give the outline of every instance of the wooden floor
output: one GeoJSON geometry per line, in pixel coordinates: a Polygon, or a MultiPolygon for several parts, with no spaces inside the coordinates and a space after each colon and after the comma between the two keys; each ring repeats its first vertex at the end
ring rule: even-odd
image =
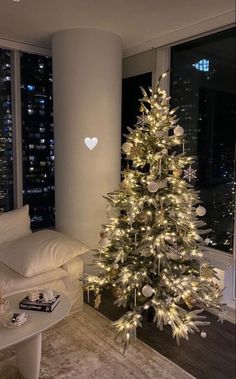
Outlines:
{"type": "MultiPolygon", "coordinates": [[[[236,379],[235,349],[235,325],[228,322],[224,321],[223,325],[217,321],[217,317],[208,313],[208,319],[212,323],[204,329],[207,333],[207,338],[203,338],[198,334],[191,335],[188,341],[183,340],[180,346],[177,346],[175,341],[172,337],[170,330],[166,328],[162,333],[157,329],[153,323],[143,319],[143,327],[138,329],[137,337],[160,353],[165,356],[190,373],[198,379],[236,379]]],[[[115,320],[121,316],[122,312],[122,308],[118,308],[113,305],[113,300],[112,295],[107,292],[103,295],[101,305],[99,311],[110,319],[115,320]]],[[[93,306],[93,296],[91,292],[89,305],[93,306]]],[[[87,297],[85,294],[85,300],[87,303],[87,297]]]]}

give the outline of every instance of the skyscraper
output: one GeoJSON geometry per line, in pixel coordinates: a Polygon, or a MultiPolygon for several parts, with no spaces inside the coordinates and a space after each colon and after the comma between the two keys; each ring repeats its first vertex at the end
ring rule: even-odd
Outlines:
{"type": "Polygon", "coordinates": [[[37,228],[46,227],[54,225],[54,148],[53,125],[52,94],[52,65],[50,57],[21,53],[21,92],[22,134],[23,168],[23,202],[30,204],[30,211],[32,228],[37,228]]]}
{"type": "Polygon", "coordinates": [[[12,152],[12,127],[11,104],[11,75],[10,50],[0,49],[0,211],[7,211],[13,208],[13,175],[12,152]]]}
{"type": "Polygon", "coordinates": [[[234,37],[235,29],[225,31],[193,41],[173,47],[171,57],[171,102],[173,107],[179,106],[178,113],[181,126],[185,129],[186,142],[185,150],[190,154],[196,157],[196,163],[194,168],[198,171],[198,177],[194,184],[201,190],[201,197],[207,209],[205,220],[212,231],[209,235],[213,246],[224,251],[232,252],[233,246],[234,215],[235,209],[235,135],[236,110],[235,75],[235,54],[234,37]],[[220,49],[225,52],[223,56],[218,53],[220,49]]]}

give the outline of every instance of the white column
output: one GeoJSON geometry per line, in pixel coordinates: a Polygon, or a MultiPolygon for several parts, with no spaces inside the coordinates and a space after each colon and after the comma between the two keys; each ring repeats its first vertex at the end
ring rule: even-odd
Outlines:
{"type": "Polygon", "coordinates": [[[64,31],[59,31],[53,37],[52,43],[54,88],[54,119],[55,141],[55,195],[56,217],[56,229],[79,239],[91,247],[95,247],[99,238],[100,225],[106,221],[106,202],[102,197],[108,192],[117,188],[120,180],[120,151],[121,129],[121,106],[122,50],[120,38],[113,33],[92,29],[71,29],[64,31]],[[98,141],[97,146],[91,151],[85,145],[83,140],[87,137],[96,137],[98,141]]]}

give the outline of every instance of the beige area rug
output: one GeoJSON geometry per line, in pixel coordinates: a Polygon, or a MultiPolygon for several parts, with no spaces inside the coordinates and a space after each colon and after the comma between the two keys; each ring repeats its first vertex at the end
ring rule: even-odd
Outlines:
{"type": "MultiPolygon", "coordinates": [[[[193,379],[193,376],[188,373],[160,354],[139,340],[129,347],[124,356],[121,347],[117,345],[114,338],[115,336],[109,320],[85,304],[83,311],[68,317],[53,328],[43,333],[43,346],[40,379],[69,379],[73,378],[84,379],[193,379]]],[[[13,350],[7,350],[0,353],[0,379],[15,379],[20,377],[15,364],[15,358],[13,350]]]]}

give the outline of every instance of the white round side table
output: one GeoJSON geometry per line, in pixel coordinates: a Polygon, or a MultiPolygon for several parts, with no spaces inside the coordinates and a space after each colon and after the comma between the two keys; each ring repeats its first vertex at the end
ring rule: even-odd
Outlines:
{"type": "MultiPolygon", "coordinates": [[[[71,303],[68,297],[60,293],[61,297],[60,302],[52,312],[31,311],[25,310],[26,313],[30,315],[30,319],[29,323],[16,329],[9,329],[0,324],[0,350],[2,350],[14,346],[16,353],[17,365],[20,372],[25,379],[38,379],[40,368],[42,344],[42,335],[41,333],[54,325],[63,319],[71,310],[71,303]]],[[[9,297],[10,306],[9,310],[15,311],[19,308],[18,303],[28,294],[24,292],[9,297]]],[[[1,319],[3,315],[0,315],[0,321],[1,319]]]]}

